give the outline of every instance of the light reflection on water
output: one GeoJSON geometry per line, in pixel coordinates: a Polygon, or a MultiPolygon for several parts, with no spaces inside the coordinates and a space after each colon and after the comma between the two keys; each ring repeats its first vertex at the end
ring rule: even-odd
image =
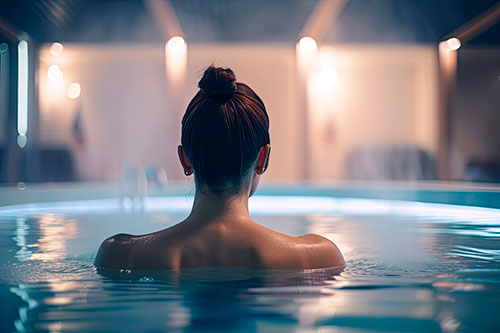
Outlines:
{"type": "Polygon", "coordinates": [[[16,243],[19,248],[16,252],[16,258],[21,261],[27,260],[31,257],[32,251],[29,250],[26,241],[26,237],[28,234],[29,228],[29,224],[26,223],[26,218],[22,217],[18,217],[16,220],[16,231],[13,239],[16,243]]]}
{"type": "Polygon", "coordinates": [[[31,245],[38,249],[33,253],[29,259],[34,260],[51,261],[66,258],[67,253],[67,249],[66,241],[76,235],[76,222],[72,219],[65,218],[54,214],[44,214],[37,218],[40,237],[37,240],[38,243],[31,245]]]}
{"type": "Polygon", "coordinates": [[[376,214],[338,214],[330,212],[289,216],[256,216],[256,220],[267,226],[289,234],[298,235],[312,232],[324,235],[337,243],[346,257],[349,266],[339,275],[323,270],[299,271],[270,271],[206,268],[177,271],[115,271],[98,274],[92,264],[94,255],[102,239],[117,232],[145,233],[169,226],[183,218],[184,212],[164,213],[157,208],[146,214],[105,213],[102,207],[97,214],[40,213],[0,218],[1,227],[0,270],[0,296],[13,295],[18,299],[16,316],[2,326],[0,330],[34,331],[147,330],[276,331],[290,332],[370,330],[377,331],[491,331],[500,325],[495,306],[500,303],[500,218],[495,221],[493,209],[474,220],[473,208],[468,207],[464,217],[452,219],[458,213],[434,218],[419,210],[417,214],[381,214],[379,208],[376,214]]]}

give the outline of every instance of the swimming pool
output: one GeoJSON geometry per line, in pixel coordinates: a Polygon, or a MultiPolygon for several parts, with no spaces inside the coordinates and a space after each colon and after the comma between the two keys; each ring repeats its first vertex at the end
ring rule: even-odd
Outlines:
{"type": "Polygon", "coordinates": [[[43,189],[23,192],[17,189],[1,189],[0,226],[0,288],[2,303],[0,331],[181,331],[246,332],[261,331],[284,332],[346,332],[375,331],[414,332],[497,331],[500,326],[500,210],[496,209],[498,192],[494,188],[486,191],[435,189],[426,195],[424,191],[393,188],[377,192],[358,188],[290,186],[262,188],[250,203],[252,215],[259,223],[285,233],[297,235],[314,232],[334,240],[340,247],[347,261],[347,268],[338,276],[324,270],[286,271],[204,268],[179,271],[114,271],[99,275],[92,264],[98,246],[105,237],[120,232],[145,233],[164,228],[181,220],[189,212],[191,196],[184,186],[145,199],[143,209],[127,200],[116,199],[117,192],[68,188],[63,190],[43,189]],[[466,206],[482,201],[486,207],[466,206]],[[431,203],[403,200],[397,198],[436,202],[431,203]],[[460,203],[464,205],[449,205],[441,202],[460,203]]]}

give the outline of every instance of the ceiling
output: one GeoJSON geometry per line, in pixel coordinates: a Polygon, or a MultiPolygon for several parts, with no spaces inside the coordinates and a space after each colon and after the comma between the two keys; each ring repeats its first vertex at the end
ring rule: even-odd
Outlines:
{"type": "MultiPolygon", "coordinates": [[[[24,31],[34,40],[40,42],[60,41],[65,42],[142,42],[146,43],[164,41],[162,35],[158,30],[150,13],[142,0],[0,0],[0,19],[16,29],[24,31]]],[[[436,42],[455,29],[497,3],[497,0],[347,0],[335,23],[331,25],[323,38],[324,42],[375,43],[436,42]]],[[[170,0],[188,42],[266,42],[295,43],[301,30],[318,0],[170,0]]],[[[475,44],[500,45],[500,24],[496,24],[469,43],[475,44]]]]}

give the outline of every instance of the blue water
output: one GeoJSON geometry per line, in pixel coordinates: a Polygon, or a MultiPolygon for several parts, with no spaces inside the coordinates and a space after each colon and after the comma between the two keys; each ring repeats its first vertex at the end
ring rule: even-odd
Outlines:
{"type": "Polygon", "coordinates": [[[231,268],[201,268],[178,271],[109,271],[98,274],[92,264],[98,246],[105,237],[120,232],[140,234],[165,228],[183,219],[187,214],[190,202],[184,198],[158,198],[148,200],[143,208],[133,207],[131,201],[123,205],[117,200],[101,200],[0,207],[0,294],[2,307],[0,331],[107,331],[316,332],[488,332],[500,330],[500,210],[482,208],[390,201],[321,198],[257,197],[250,203],[254,219],[264,225],[292,235],[314,232],[330,238],[339,245],[347,261],[347,268],[340,274],[324,270],[294,271],[271,271],[231,268]]]}

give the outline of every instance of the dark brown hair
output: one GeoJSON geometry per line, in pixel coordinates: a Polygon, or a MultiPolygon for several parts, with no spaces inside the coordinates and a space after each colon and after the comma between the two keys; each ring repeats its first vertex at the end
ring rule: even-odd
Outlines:
{"type": "Polygon", "coordinates": [[[256,160],[261,147],[270,143],[269,128],[269,119],[264,104],[257,94],[247,85],[237,81],[232,69],[210,66],[205,72],[198,84],[199,90],[189,104],[182,120],[182,133],[181,142],[195,174],[195,183],[200,190],[205,187],[216,193],[229,191],[235,193],[240,192],[243,179],[248,173],[252,165],[256,160]]]}

